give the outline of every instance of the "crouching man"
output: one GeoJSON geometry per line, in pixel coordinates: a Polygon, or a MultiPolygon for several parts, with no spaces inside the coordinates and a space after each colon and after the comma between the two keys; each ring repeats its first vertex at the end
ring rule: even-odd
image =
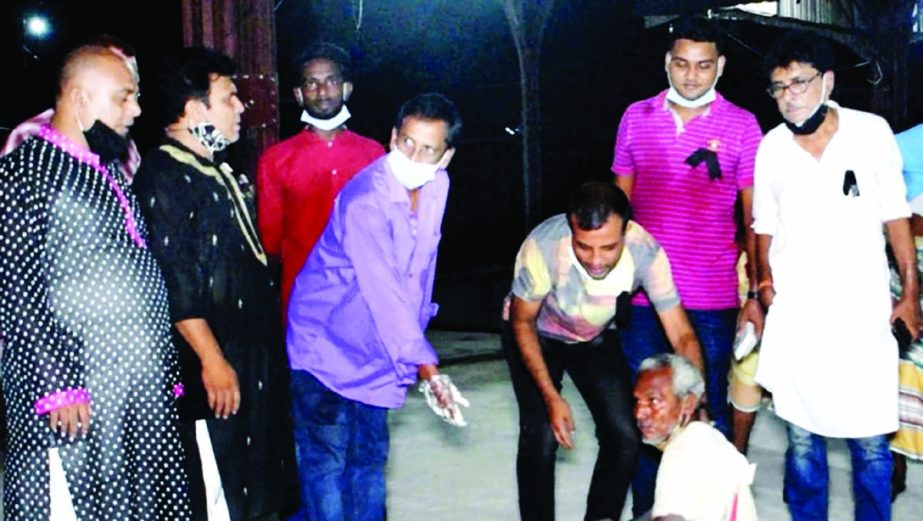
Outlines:
{"type": "Polygon", "coordinates": [[[704,383],[700,371],[688,360],[676,354],[662,354],[643,360],[634,393],[636,402],[634,414],[644,442],[664,451],[657,476],[652,519],[661,521],[696,520],[748,521],[758,519],[750,488],[756,468],[716,429],[703,421],[695,421],[704,389],[704,383]]]}

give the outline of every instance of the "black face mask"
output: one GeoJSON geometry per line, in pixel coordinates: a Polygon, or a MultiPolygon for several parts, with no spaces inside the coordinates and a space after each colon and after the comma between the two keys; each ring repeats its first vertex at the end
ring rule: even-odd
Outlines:
{"type": "Polygon", "coordinates": [[[89,129],[83,132],[85,138],[91,151],[100,156],[100,163],[105,165],[114,160],[118,160],[122,159],[126,156],[128,148],[128,138],[120,135],[98,119],[89,129]]]}
{"type": "Polygon", "coordinates": [[[824,121],[828,110],[827,104],[825,103],[818,108],[808,119],[799,126],[794,124],[783,118],[785,125],[796,135],[809,135],[814,133],[824,121]]]}

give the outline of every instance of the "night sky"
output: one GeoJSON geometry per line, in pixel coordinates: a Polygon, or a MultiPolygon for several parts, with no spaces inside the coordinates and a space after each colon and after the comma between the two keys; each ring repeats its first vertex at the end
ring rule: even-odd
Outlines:
{"type": "MultiPolygon", "coordinates": [[[[519,125],[519,74],[515,48],[499,0],[365,0],[360,24],[356,0],[282,0],[276,13],[279,70],[282,82],[282,134],[284,138],[299,130],[299,111],[292,100],[289,63],[308,42],[321,38],[337,42],[349,50],[356,63],[354,96],[350,101],[351,129],[386,143],[398,104],[419,91],[441,91],[457,102],[465,122],[464,137],[450,169],[453,183],[446,215],[440,261],[441,274],[508,271],[523,236],[519,138],[503,131],[519,125]]],[[[666,86],[663,67],[666,27],[645,29],[630,0],[558,0],[545,34],[542,70],[544,216],[562,211],[569,189],[588,179],[609,179],[615,130],[623,110],[631,102],[654,95],[666,86]]],[[[161,56],[182,47],[180,0],[1,0],[0,5],[0,61],[4,66],[0,127],[10,127],[53,104],[54,70],[63,54],[78,41],[93,34],[108,33],[124,39],[137,47],[142,78],[142,114],[133,132],[142,150],[155,145],[159,134],[154,100],[147,94],[161,56]],[[30,10],[42,11],[50,16],[54,31],[46,41],[27,40],[23,35],[23,16],[30,10]]],[[[765,130],[780,122],[772,100],[766,95],[760,55],[780,33],[751,23],[721,24],[729,34],[725,52],[728,62],[719,90],[732,101],[754,112],[765,130]]],[[[840,69],[834,98],[853,108],[867,108],[870,100],[867,67],[840,69]]],[[[913,49],[910,111],[914,121],[923,119],[920,49],[913,49]]],[[[848,49],[839,49],[840,64],[847,67],[860,61],[848,49]]],[[[503,292],[491,286],[486,293],[503,292]]]]}

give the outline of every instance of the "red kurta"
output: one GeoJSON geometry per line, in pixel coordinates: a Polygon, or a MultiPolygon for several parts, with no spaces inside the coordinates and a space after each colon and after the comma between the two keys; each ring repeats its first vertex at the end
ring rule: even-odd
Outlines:
{"type": "Polygon", "coordinates": [[[342,188],[355,174],[372,161],[386,152],[380,143],[347,130],[340,133],[331,141],[326,141],[310,130],[305,130],[267,150],[259,161],[257,181],[258,205],[258,225],[267,254],[280,256],[282,265],[282,291],[283,313],[287,307],[289,296],[294,280],[327,223],[336,197],[342,188]]]}

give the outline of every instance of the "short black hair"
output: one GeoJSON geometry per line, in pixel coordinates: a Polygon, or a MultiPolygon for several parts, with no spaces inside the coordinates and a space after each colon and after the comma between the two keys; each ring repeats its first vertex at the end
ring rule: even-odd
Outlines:
{"type": "Polygon", "coordinates": [[[684,39],[696,42],[715,43],[719,55],[723,55],[724,42],[723,35],[716,23],[701,17],[686,17],[673,22],[670,27],[667,51],[671,51],[677,40],[684,39]]]}
{"type": "Polygon", "coordinates": [[[574,224],[581,230],[595,230],[601,228],[608,220],[612,214],[618,215],[622,220],[622,231],[624,232],[631,217],[631,207],[627,196],[621,189],[611,182],[591,181],[578,186],[571,196],[567,213],[569,223],[574,224]]]}
{"type": "Polygon", "coordinates": [[[299,86],[303,83],[304,69],[309,62],[318,59],[326,59],[336,64],[344,81],[351,81],[351,77],[352,61],[349,53],[341,47],[332,43],[323,41],[319,41],[311,44],[301,53],[293,64],[292,73],[299,86]]]}
{"type": "Polygon", "coordinates": [[[825,37],[808,33],[803,31],[790,31],[772,46],[764,61],[764,70],[767,76],[771,76],[772,71],[778,68],[787,68],[793,63],[802,63],[812,66],[822,73],[833,70],[835,65],[834,53],[829,42],[825,37]]]}
{"type": "Polygon", "coordinates": [[[187,101],[197,99],[209,106],[208,98],[213,77],[230,77],[237,73],[237,64],[227,55],[217,50],[201,47],[189,47],[166,59],[158,78],[158,87],[164,106],[164,119],[167,124],[174,123],[183,116],[187,101]]]}
{"type": "Polygon", "coordinates": [[[462,124],[461,117],[453,102],[442,94],[436,93],[423,93],[415,96],[404,103],[400,108],[394,124],[394,129],[400,129],[406,118],[411,117],[432,121],[445,121],[448,127],[445,140],[449,148],[453,148],[461,132],[462,124]]]}

